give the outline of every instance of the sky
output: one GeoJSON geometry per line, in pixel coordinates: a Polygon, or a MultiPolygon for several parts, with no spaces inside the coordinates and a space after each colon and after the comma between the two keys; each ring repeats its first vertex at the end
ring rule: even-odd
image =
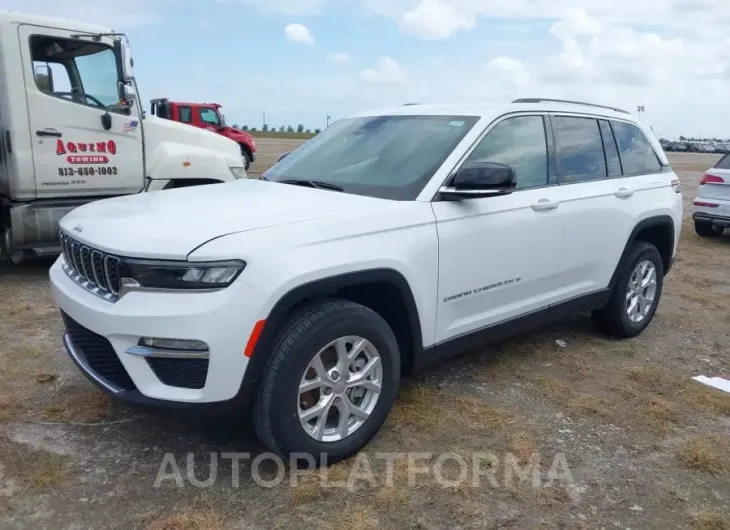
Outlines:
{"type": "Polygon", "coordinates": [[[355,112],[413,102],[509,101],[518,97],[557,97],[619,106],[635,113],[638,105],[645,106],[644,120],[660,135],[670,138],[682,135],[730,137],[730,0],[114,0],[0,0],[0,8],[43,14],[110,26],[129,35],[134,54],[136,80],[146,109],[152,98],[222,103],[228,124],[261,127],[264,113],[270,126],[303,124],[308,128],[324,128],[328,114],[335,120],[355,112]]]}

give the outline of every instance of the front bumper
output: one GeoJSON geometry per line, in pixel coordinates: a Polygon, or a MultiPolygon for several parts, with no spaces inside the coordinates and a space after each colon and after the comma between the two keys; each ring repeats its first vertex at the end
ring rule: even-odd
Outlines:
{"type": "Polygon", "coordinates": [[[244,350],[263,304],[263,295],[240,281],[221,291],[200,293],[149,291],[131,291],[113,304],[79,286],[61,268],[61,256],[50,269],[51,288],[54,300],[62,312],[66,326],[64,344],[70,357],[86,376],[113,397],[144,404],[165,404],[185,406],[234,400],[240,391],[248,363],[244,350]],[[178,359],[152,359],[126,352],[137,345],[141,337],[184,339],[204,341],[210,347],[205,363],[193,363],[178,359]],[[194,381],[190,386],[185,381],[194,381]]]}

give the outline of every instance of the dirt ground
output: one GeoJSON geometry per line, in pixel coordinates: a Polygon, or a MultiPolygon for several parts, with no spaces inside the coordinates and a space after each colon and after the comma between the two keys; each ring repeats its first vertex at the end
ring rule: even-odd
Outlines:
{"type": "MultiPolygon", "coordinates": [[[[454,529],[463,528],[658,528],[730,529],[730,395],[698,385],[689,378],[698,374],[730,373],[730,233],[717,240],[701,240],[694,234],[688,212],[701,173],[717,159],[711,155],[673,154],[671,159],[682,180],[687,211],[677,263],[667,280],[656,318],[642,336],[628,341],[607,340],[596,331],[587,315],[581,315],[443,364],[404,382],[399,399],[384,428],[359,458],[329,468],[326,478],[309,474],[295,482],[288,471],[281,482],[276,462],[252,460],[263,453],[243,419],[183,418],[164,412],[143,412],[112,403],[80,374],[61,348],[61,321],[48,293],[46,261],[0,271],[0,529],[97,528],[195,529],[334,528],[454,529]],[[426,473],[409,475],[408,455],[416,452],[426,473]],[[235,469],[229,452],[250,453],[235,469]],[[370,466],[374,480],[353,480],[370,466]]],[[[259,171],[296,142],[259,141],[259,171]]]]}

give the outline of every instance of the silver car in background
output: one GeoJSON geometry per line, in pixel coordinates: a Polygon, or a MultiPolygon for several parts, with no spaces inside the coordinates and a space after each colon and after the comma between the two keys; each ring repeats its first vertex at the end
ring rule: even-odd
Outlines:
{"type": "Polygon", "coordinates": [[[695,200],[693,217],[695,225],[695,230],[698,235],[704,237],[720,237],[725,229],[730,227],[730,153],[728,153],[702,176],[695,200]]]}

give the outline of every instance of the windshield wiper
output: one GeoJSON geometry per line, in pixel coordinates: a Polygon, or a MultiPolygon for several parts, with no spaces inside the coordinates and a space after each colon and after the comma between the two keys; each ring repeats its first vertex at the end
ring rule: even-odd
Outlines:
{"type": "Polygon", "coordinates": [[[320,189],[324,189],[336,191],[344,191],[343,187],[330,183],[321,181],[300,179],[284,179],[282,180],[278,180],[277,182],[288,184],[304,186],[308,186],[314,188],[320,189]]]}

